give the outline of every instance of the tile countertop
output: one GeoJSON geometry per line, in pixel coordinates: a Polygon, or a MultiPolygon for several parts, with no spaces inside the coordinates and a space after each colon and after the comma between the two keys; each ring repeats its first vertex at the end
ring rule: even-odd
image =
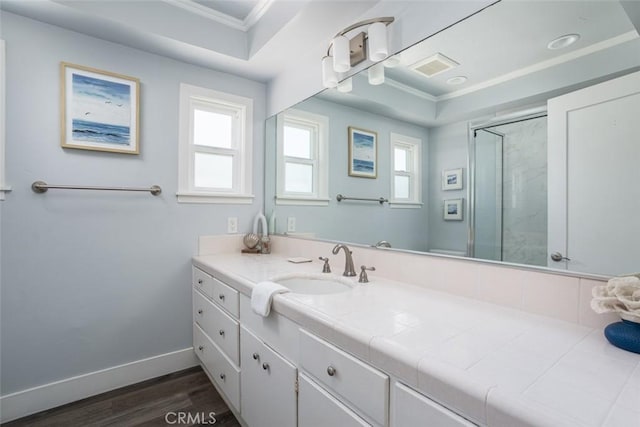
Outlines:
{"type": "MultiPolygon", "coordinates": [[[[370,284],[360,284],[353,278],[354,288],[351,292],[323,295],[283,294],[274,296],[273,309],[316,334],[377,367],[477,423],[492,426],[603,426],[640,427],[640,355],[621,350],[609,344],[603,336],[603,331],[416,286],[379,278],[369,273],[370,284]]],[[[293,272],[321,273],[321,262],[293,264],[277,254],[265,256],[226,254],[195,257],[193,264],[223,280],[249,297],[254,284],[293,272]]]]}

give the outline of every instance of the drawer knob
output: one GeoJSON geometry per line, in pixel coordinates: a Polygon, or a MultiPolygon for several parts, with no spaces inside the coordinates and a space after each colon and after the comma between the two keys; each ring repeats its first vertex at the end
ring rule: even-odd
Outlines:
{"type": "Polygon", "coordinates": [[[266,362],[262,364],[263,371],[264,370],[269,370],[270,367],[268,363],[267,364],[266,362]]]}
{"type": "Polygon", "coordinates": [[[329,366],[327,369],[327,374],[332,377],[336,374],[336,370],[333,366],[329,366]]]}
{"type": "Polygon", "coordinates": [[[225,335],[225,331],[221,329],[220,331],[219,329],[219,334],[220,336],[224,336],[225,335]]]}
{"type": "Polygon", "coordinates": [[[225,381],[226,377],[226,375],[224,374],[220,374],[219,376],[222,381],[225,381]]]}
{"type": "Polygon", "coordinates": [[[198,281],[198,285],[199,283],[201,285],[203,282],[202,278],[201,280],[200,278],[198,281]]]}
{"type": "Polygon", "coordinates": [[[258,360],[260,356],[259,355],[258,353],[253,353],[252,357],[253,357],[254,360],[258,360]]]}
{"type": "Polygon", "coordinates": [[[219,294],[219,299],[223,301],[225,300],[225,295],[223,294],[219,294]]]}
{"type": "Polygon", "coordinates": [[[203,310],[201,309],[200,309],[196,312],[200,315],[204,314],[203,313],[203,310]]]}
{"type": "Polygon", "coordinates": [[[201,351],[203,351],[204,347],[204,346],[201,345],[197,348],[201,351]]]}

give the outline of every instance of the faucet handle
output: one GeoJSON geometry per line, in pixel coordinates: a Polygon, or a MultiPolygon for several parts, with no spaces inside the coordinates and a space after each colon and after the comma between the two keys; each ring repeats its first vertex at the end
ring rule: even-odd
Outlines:
{"type": "Polygon", "coordinates": [[[324,263],[322,272],[325,273],[331,273],[331,271],[329,263],[329,258],[325,257],[319,257],[319,260],[324,261],[324,263]]]}
{"type": "Polygon", "coordinates": [[[367,267],[363,265],[361,267],[361,271],[358,282],[361,283],[367,283],[369,282],[366,270],[371,271],[375,271],[375,267],[367,267]]]}

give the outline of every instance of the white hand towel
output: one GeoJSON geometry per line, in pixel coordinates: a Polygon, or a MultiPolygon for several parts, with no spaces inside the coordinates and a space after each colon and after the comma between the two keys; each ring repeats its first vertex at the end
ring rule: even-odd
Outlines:
{"type": "Polygon", "coordinates": [[[277,283],[269,281],[264,281],[257,284],[253,289],[251,296],[251,307],[254,312],[259,315],[265,317],[269,315],[272,303],[273,295],[283,293],[289,292],[289,289],[277,283]]]}

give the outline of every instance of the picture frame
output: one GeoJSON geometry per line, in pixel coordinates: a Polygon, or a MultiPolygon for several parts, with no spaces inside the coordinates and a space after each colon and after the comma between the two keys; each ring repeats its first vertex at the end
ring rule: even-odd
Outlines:
{"type": "Polygon", "coordinates": [[[377,133],[372,131],[352,127],[348,127],[348,176],[357,177],[377,179],[377,133]]]}
{"type": "Polygon", "coordinates": [[[443,170],[442,175],[442,190],[446,191],[453,190],[459,190],[463,188],[463,170],[464,169],[460,168],[455,169],[443,170]]]}
{"type": "Polygon", "coordinates": [[[106,71],[64,62],[60,63],[61,80],[61,147],[68,148],[130,154],[140,154],[139,129],[139,79],[106,71]]]}
{"type": "Polygon", "coordinates": [[[463,221],[463,198],[458,199],[452,199],[444,200],[443,203],[444,208],[443,217],[444,220],[463,221]]]}

